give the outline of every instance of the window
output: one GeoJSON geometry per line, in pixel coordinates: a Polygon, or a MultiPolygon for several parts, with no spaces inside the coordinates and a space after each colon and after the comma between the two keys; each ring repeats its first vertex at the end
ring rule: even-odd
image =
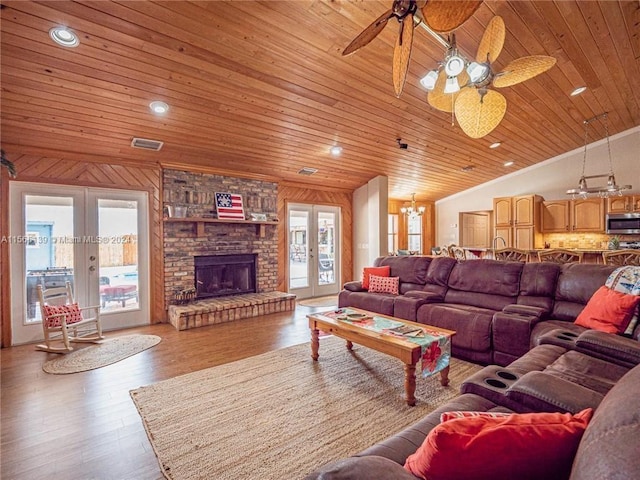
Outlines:
{"type": "Polygon", "coordinates": [[[407,220],[408,228],[408,250],[415,253],[422,254],[422,216],[409,216],[407,220]]]}
{"type": "Polygon", "coordinates": [[[397,252],[398,248],[398,214],[388,214],[388,249],[389,253],[397,252]]]}

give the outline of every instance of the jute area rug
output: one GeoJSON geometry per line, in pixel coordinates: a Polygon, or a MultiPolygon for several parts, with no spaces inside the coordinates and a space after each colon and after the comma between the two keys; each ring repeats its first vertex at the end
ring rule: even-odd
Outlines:
{"type": "Polygon", "coordinates": [[[458,394],[461,381],[481,367],[452,358],[449,387],[440,386],[439,375],[417,379],[416,407],[407,407],[404,396],[404,371],[400,361],[357,345],[351,354],[345,347],[345,342],[335,336],[321,339],[319,362],[312,362],[308,343],[279,350],[181,376],[134,390],[130,393],[141,416],[150,441],[166,477],[173,480],[196,479],[236,480],[253,478],[268,479],[295,479],[332,460],[352,455],[402,429],[458,394]]]}
{"type": "MultiPolygon", "coordinates": [[[[141,352],[158,344],[162,339],[155,335],[149,335],[133,334],[110,339],[108,338],[90,346],[82,347],[69,353],[43,363],[43,370],[48,373],[55,374],[65,374],[76,373],[103,367],[117,362],[141,352]]],[[[73,348],[78,348],[80,344],[76,343],[73,348]]]]}

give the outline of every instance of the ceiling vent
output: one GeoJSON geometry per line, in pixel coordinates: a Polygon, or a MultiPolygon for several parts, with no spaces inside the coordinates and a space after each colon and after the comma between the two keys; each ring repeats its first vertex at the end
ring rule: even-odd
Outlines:
{"type": "Polygon", "coordinates": [[[303,167],[302,169],[297,172],[297,173],[301,175],[305,175],[309,176],[314,174],[317,173],[318,170],[314,168],[308,167],[303,167]]]}
{"type": "Polygon", "coordinates": [[[131,146],[135,148],[139,148],[147,150],[158,151],[162,148],[164,142],[153,140],[134,137],[131,142],[131,146]]]}

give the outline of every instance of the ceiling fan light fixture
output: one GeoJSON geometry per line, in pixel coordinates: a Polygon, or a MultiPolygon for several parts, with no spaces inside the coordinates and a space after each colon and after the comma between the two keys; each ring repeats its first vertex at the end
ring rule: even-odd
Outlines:
{"type": "Polygon", "coordinates": [[[447,94],[455,93],[461,90],[458,81],[456,77],[448,77],[445,84],[444,93],[447,94]]]}
{"type": "Polygon", "coordinates": [[[435,70],[430,70],[425,76],[421,78],[420,83],[426,90],[432,91],[435,87],[436,82],[438,78],[438,72],[435,70]]]}
{"type": "Polygon", "coordinates": [[[467,73],[469,74],[470,80],[474,84],[482,82],[486,80],[490,72],[490,66],[486,63],[471,62],[467,68],[467,73]]]}
{"type": "Polygon", "coordinates": [[[456,53],[452,55],[447,58],[444,67],[445,71],[449,77],[454,77],[460,74],[465,68],[466,62],[461,56],[456,53]]]}

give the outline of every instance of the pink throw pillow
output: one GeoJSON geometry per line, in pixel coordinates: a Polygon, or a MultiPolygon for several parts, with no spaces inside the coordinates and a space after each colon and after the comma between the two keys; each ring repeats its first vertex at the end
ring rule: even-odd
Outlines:
{"type": "Polygon", "coordinates": [[[395,295],[399,295],[399,277],[383,277],[374,275],[370,275],[369,284],[369,292],[374,293],[387,293],[395,295]]]}

